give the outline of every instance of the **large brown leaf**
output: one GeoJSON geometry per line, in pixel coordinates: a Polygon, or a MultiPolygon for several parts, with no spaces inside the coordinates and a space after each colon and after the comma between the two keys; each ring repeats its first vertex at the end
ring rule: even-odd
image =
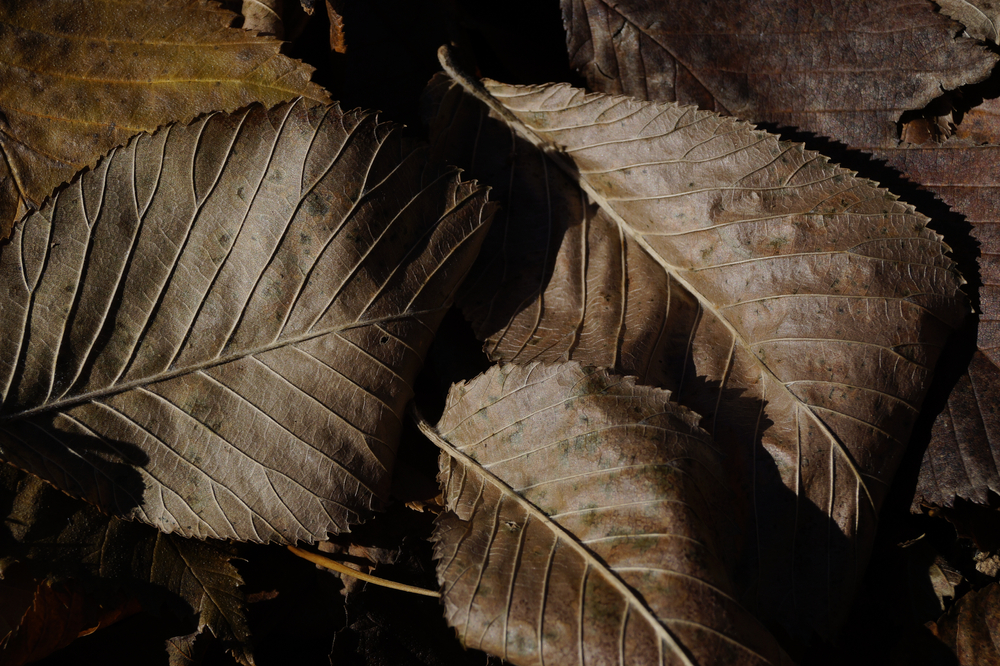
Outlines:
{"type": "MultiPolygon", "coordinates": [[[[809,152],[730,119],[684,107],[592,94],[561,85],[517,88],[487,81],[488,91],[477,92],[513,130],[550,156],[547,169],[565,168],[603,211],[567,230],[559,256],[543,255],[554,265],[547,285],[535,283],[523,303],[533,321],[512,324],[514,358],[578,358],[592,364],[613,360],[624,372],[634,372],[676,391],[678,400],[703,414],[705,424],[728,453],[727,468],[747,497],[745,562],[735,579],[742,598],[767,617],[829,633],[838,625],[865,564],[879,509],[946,336],[964,315],[958,279],[941,243],[922,218],[890,194],[809,152]],[[560,279],[576,271],[576,283],[560,279]]],[[[486,261],[515,257],[527,246],[509,226],[501,256],[486,256],[486,261]]],[[[485,309],[517,303],[501,280],[480,280],[501,295],[485,309]]],[[[572,196],[558,184],[539,196],[555,211],[572,196]]],[[[441,125],[477,126],[476,121],[441,119],[441,125]]],[[[549,226],[540,234],[558,239],[562,231],[549,226]]],[[[504,345],[493,345],[499,357],[506,359],[504,345]]],[[[556,182],[535,177],[545,188],[556,182]]],[[[479,146],[474,133],[463,140],[479,146]]]]}
{"type": "Polygon", "coordinates": [[[434,78],[427,92],[433,111],[430,128],[433,160],[462,166],[473,177],[492,186],[491,197],[503,205],[457,301],[492,360],[525,363],[540,360],[554,362],[572,357],[638,377],[644,384],[663,385],[683,395],[692,388],[676,372],[688,364],[690,329],[699,315],[698,303],[601,210],[590,202],[573,177],[550,162],[543,151],[515,133],[482,103],[463,93],[461,88],[443,74],[434,78]]]}
{"type": "MultiPolygon", "coordinates": [[[[1000,383],[996,380],[1000,374],[1000,230],[995,203],[1000,193],[1000,100],[988,99],[964,113],[950,140],[872,150],[875,155],[916,183],[934,193],[970,224],[978,279],[976,348],[967,368],[958,379],[932,429],[930,443],[925,451],[911,507],[915,512],[927,505],[953,507],[956,496],[986,505],[990,491],[1000,494],[1000,383]]],[[[951,0],[940,3],[943,12],[962,22],[973,37],[996,42],[996,9],[989,3],[951,0]]]]}
{"type": "Polygon", "coordinates": [[[884,145],[897,139],[896,123],[904,111],[922,108],[944,90],[985,79],[997,58],[972,40],[955,37],[959,26],[936,12],[932,3],[907,0],[832,0],[828,2],[759,0],[718,0],[694,5],[680,0],[561,0],[571,65],[581,70],[594,91],[622,93],[645,99],[690,103],[757,122],[769,122],[815,133],[852,145],[884,145]]]}
{"type": "Polygon", "coordinates": [[[441,421],[430,435],[443,449],[440,478],[449,510],[435,523],[435,552],[446,615],[465,645],[490,651],[515,664],[643,663],[647,664],[777,664],[788,660],[765,629],[733,599],[727,568],[732,499],[717,450],[692,413],[670,401],[668,391],[635,385],[634,380],[574,364],[502,366],[452,389],[441,421]]]}
{"type": "Polygon", "coordinates": [[[313,68],[279,54],[280,41],[228,26],[236,16],[205,0],[140,0],[122,3],[111,0],[37,0],[0,3],[0,184],[0,237],[6,238],[14,221],[27,209],[36,209],[54,188],[139,131],[153,131],[169,122],[189,120],[210,111],[233,111],[254,101],[270,106],[302,95],[316,102],[329,102],[328,94],[309,80],[313,68]]]}
{"type": "Polygon", "coordinates": [[[217,115],[136,138],[81,177],[20,224],[0,255],[0,318],[6,334],[0,344],[0,456],[107,510],[181,535],[263,541],[315,540],[358,521],[386,496],[404,406],[434,330],[477,251],[484,230],[485,190],[459,180],[453,170],[431,179],[423,169],[423,151],[401,154],[398,131],[365,112],[313,107],[298,102],[268,110],[255,106],[235,115],[217,115]]]}
{"type": "MultiPolygon", "coordinates": [[[[719,105],[719,99],[748,119],[818,133],[868,152],[910,181],[932,192],[972,226],[971,236],[979,243],[978,266],[979,290],[974,296],[981,310],[977,351],[934,427],[913,501],[914,511],[922,504],[951,506],[956,496],[985,503],[988,490],[1000,491],[994,442],[1000,441],[1000,423],[995,412],[1000,312],[996,311],[999,288],[995,199],[999,195],[997,102],[991,100],[967,112],[951,140],[913,145],[898,144],[895,126],[904,111],[920,109],[942,90],[982,79],[995,59],[964,39],[954,39],[954,26],[932,11],[931,5],[908,4],[902,9],[882,2],[838,3],[787,12],[788,3],[765,0],[729,4],[723,31],[706,15],[689,15],[678,21],[666,3],[618,2],[611,9],[602,0],[563,1],[571,58],[597,90],[625,90],[644,98],[670,100],[691,92],[690,77],[681,76],[642,88],[633,66],[649,58],[673,53],[697,82],[705,103],[719,105]],[[755,38],[765,42],[797,45],[793,50],[747,52],[717,73],[716,53],[726,54],[755,24],[762,29],[755,38]],[[841,68],[850,61],[852,67],[819,85],[813,75],[841,68]],[[767,68],[759,63],[777,58],[793,58],[793,66],[767,68]],[[605,63],[612,53],[625,64],[613,70],[605,63]],[[726,78],[749,72],[742,87],[726,78]],[[889,73],[875,73],[887,63],[893,64],[889,73]],[[892,22],[892,32],[881,29],[886,22],[892,22]],[[898,64],[921,63],[919,69],[898,64]],[[644,38],[630,39],[630,30],[644,38]],[[865,48],[846,48],[850,44],[862,44],[865,48]]],[[[996,39],[990,3],[951,0],[940,3],[943,12],[965,23],[970,34],[981,39],[996,39]]]]}

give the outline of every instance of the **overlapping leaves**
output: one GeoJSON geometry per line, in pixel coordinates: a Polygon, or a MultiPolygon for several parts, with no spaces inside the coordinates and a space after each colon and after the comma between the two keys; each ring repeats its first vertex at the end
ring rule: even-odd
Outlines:
{"type": "Polygon", "coordinates": [[[733,598],[728,572],[725,535],[732,501],[716,447],[697,425],[698,416],[668,401],[668,392],[575,364],[502,366],[452,389],[445,411],[432,437],[444,442],[440,476],[448,512],[437,521],[434,539],[446,615],[464,644],[497,654],[514,664],[640,663],[645,664],[779,664],[788,660],[771,637],[733,598]]]}
{"type": "Polygon", "coordinates": [[[507,360],[573,358],[616,367],[674,391],[679,401],[697,411],[726,454],[731,476],[740,480],[748,546],[736,580],[744,602],[795,627],[808,623],[826,633],[837,625],[864,564],[882,498],[904,448],[937,355],[949,331],[964,316],[957,277],[941,243],[922,218],[891,195],[810,153],[729,119],[687,107],[639,102],[625,97],[586,95],[567,86],[515,87],[486,82],[494,116],[524,139],[513,146],[518,159],[489,174],[490,160],[469,161],[461,146],[496,145],[486,110],[452,96],[440,105],[438,150],[498,187],[511,203],[484,254],[464,301],[495,357],[507,360]],[[515,218],[522,209],[535,211],[545,225],[532,233],[549,241],[545,248],[524,242],[519,231],[536,223],[515,218]],[[545,267],[528,277],[518,269],[525,252],[537,252],[545,267]],[[561,175],[547,175],[561,168],[580,183],[578,190],[561,175]],[[490,321],[514,317],[503,329],[492,329],[490,321]]]}
{"type": "MultiPolygon", "coordinates": [[[[252,663],[247,643],[250,635],[241,587],[244,582],[231,561],[233,546],[219,541],[196,541],[162,533],[146,525],[126,522],[100,513],[94,506],[72,499],[36,477],[6,466],[0,470],[0,505],[5,513],[0,528],[0,546],[6,558],[13,558],[42,575],[63,581],[83,599],[83,603],[53,603],[43,610],[36,601],[34,611],[41,627],[70,623],[79,606],[105,604],[105,616],[122,611],[107,599],[117,600],[124,589],[131,604],[123,604],[124,611],[165,606],[196,617],[198,634],[206,628],[229,645],[240,663],[252,663]]],[[[51,651],[66,643],[53,644],[53,637],[22,619],[12,632],[22,651],[35,642],[51,651]]],[[[15,658],[9,646],[3,646],[4,664],[15,658]]],[[[43,584],[38,587],[51,596],[53,587],[43,584]]],[[[10,603],[10,597],[2,595],[4,605],[10,603]]]]}
{"type": "Polygon", "coordinates": [[[302,95],[320,104],[331,101],[327,93],[309,80],[313,68],[279,54],[280,41],[230,27],[234,15],[211,2],[149,1],[121,3],[110,0],[41,0],[30,2],[6,2],[0,5],[0,176],[0,239],[8,236],[12,225],[24,211],[37,208],[53,189],[133,135],[213,111],[233,111],[254,101],[270,106],[302,95]]]}
{"type": "MultiPolygon", "coordinates": [[[[571,59],[595,89],[612,92],[624,89],[646,99],[672,100],[701,96],[698,101],[750,120],[816,134],[870,153],[907,180],[931,191],[954,211],[941,217],[939,230],[955,235],[948,241],[971,260],[962,268],[973,277],[973,298],[979,310],[978,348],[936,424],[914,501],[915,511],[922,504],[951,505],[956,496],[985,503],[988,491],[1000,488],[992,442],[1000,431],[992,406],[996,401],[996,234],[997,132],[993,101],[970,110],[949,140],[900,145],[896,128],[904,113],[920,110],[943,91],[978,82],[988,74],[997,57],[970,39],[959,37],[960,29],[945,16],[961,21],[971,37],[996,42],[995,10],[989,3],[948,0],[939,3],[943,17],[929,3],[837,2],[821,9],[788,12],[786,4],[761,0],[727,4],[723,22],[708,30],[706,17],[686,14],[679,23],[669,3],[616,2],[565,0],[562,5],[571,59]],[[659,58],[676,67],[677,76],[651,79],[657,84],[641,87],[643,65],[659,58]],[[728,55],[751,39],[766,44],[795,44],[793,49],[738,49],[739,57],[728,55]],[[963,238],[965,222],[971,224],[972,243],[963,238]],[[893,63],[890,72],[882,72],[885,63],[893,63]]],[[[955,355],[968,363],[969,355],[955,355]]]]}
{"type": "MultiPolygon", "coordinates": [[[[475,99],[439,80],[434,152],[494,185],[504,215],[460,301],[495,359],[525,362],[579,359],[665,387],[700,414],[715,443],[661,390],[575,366],[506,366],[459,388],[439,428],[465,452],[446,459],[447,515],[437,536],[446,607],[463,640],[520,663],[637,658],[685,663],[780,663],[786,657],[743,605],[796,631],[835,629],[865,562],[879,507],[947,333],[964,315],[954,268],[926,221],[892,196],[809,152],[708,112],[617,97],[589,96],[565,86],[518,88],[462,80],[475,99]]],[[[365,114],[298,104],[210,117],[134,139],[70,185],[17,228],[0,255],[0,318],[11,335],[0,342],[0,455],[105,509],[179,534],[253,540],[314,540],[363,518],[385,498],[404,406],[428,344],[485,235],[485,192],[398,149],[398,135],[365,114]]],[[[616,91],[674,99],[878,146],[890,153],[899,112],[925,104],[939,90],[984,75],[995,59],[954,32],[954,25],[919,5],[838,3],[823,15],[789,10],[777,17],[796,28],[775,39],[768,30],[776,15],[763,0],[675,13],[671,22],[650,20],[650,3],[563,2],[574,63],[616,91]],[[871,81],[877,90],[851,109],[847,100],[871,81]],[[882,71],[901,52],[912,66],[882,71]]],[[[301,89],[306,70],[276,55],[276,44],[226,27],[224,14],[195,2],[203,29],[177,50],[190,14],[109,17],[99,1],[86,22],[68,5],[45,3],[3,25],[47,23],[31,45],[17,27],[0,35],[22,45],[0,60],[37,87],[36,110],[57,103],[70,122],[99,128],[68,140],[47,120],[5,119],[6,191],[15,208],[37,205],[29,179],[44,193],[136,130],[301,89]],[[53,67],[61,29],[100,54],[86,71],[53,67]],[[148,124],[120,121],[103,96],[90,108],[76,100],[99,82],[148,124]],[[236,52],[201,60],[203,36],[236,52]],[[196,61],[191,81],[162,64],[196,61]],[[175,105],[191,88],[207,107],[175,105]],[[55,155],[61,144],[80,150],[80,158],[55,155]],[[137,46],[131,64],[116,49],[137,46]],[[211,81],[235,94],[201,90],[211,81]]]]}

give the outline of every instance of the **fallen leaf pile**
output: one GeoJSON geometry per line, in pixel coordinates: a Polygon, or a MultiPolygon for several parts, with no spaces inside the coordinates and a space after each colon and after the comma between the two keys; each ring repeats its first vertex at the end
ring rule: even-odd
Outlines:
{"type": "Polygon", "coordinates": [[[1000,183],[997,13],[984,2],[846,2],[571,0],[503,3],[444,0],[181,2],[46,0],[0,6],[0,462],[0,665],[146,659],[173,664],[666,664],[989,663],[995,657],[1000,536],[1000,333],[997,195],[1000,183]],[[294,557],[305,548],[311,561],[367,575],[358,581],[294,557]]]}

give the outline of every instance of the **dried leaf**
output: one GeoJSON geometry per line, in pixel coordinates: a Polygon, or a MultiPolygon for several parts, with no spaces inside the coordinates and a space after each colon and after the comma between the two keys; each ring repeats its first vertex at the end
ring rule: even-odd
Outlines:
{"type": "MultiPolygon", "coordinates": [[[[588,95],[564,85],[516,87],[486,81],[496,116],[541,150],[524,158],[543,165],[512,182],[533,192],[551,212],[579,198],[547,174],[569,158],[568,173],[578,173],[581,187],[603,212],[599,216],[582,201],[564,218],[579,228],[564,233],[550,220],[541,232],[561,254],[539,253],[549,262],[544,281],[518,291],[532,321],[510,325],[517,360],[571,357],[635,373],[676,392],[678,401],[704,415],[703,424],[727,452],[727,473],[741,485],[747,506],[745,559],[734,580],[743,603],[800,630],[809,625],[827,636],[839,626],[865,564],[880,505],[907,440],[940,347],[964,314],[958,279],[938,237],[908,205],[813,153],[716,114],[604,95],[588,95]]],[[[540,246],[503,225],[494,233],[506,235],[502,256],[489,255],[514,282],[523,276],[504,261],[540,246]]],[[[507,282],[485,280],[489,307],[506,308],[516,300],[507,282]]],[[[463,138],[467,145],[480,145],[474,133],[463,138]]],[[[476,127],[476,119],[455,122],[476,127]]]]}
{"type": "Polygon", "coordinates": [[[466,646],[484,649],[516,664],[640,663],[645,664],[782,664],[788,660],[770,635],[733,597],[726,565],[725,524],[731,521],[731,501],[717,450],[697,424],[698,416],[668,401],[670,393],[574,363],[558,365],[501,366],[453,389],[433,437],[443,447],[441,480],[449,511],[437,520],[434,539],[446,616],[466,646]]]}
{"type": "Polygon", "coordinates": [[[993,666],[1000,661],[1000,584],[993,583],[980,590],[969,592],[957,601],[950,611],[935,623],[929,625],[932,631],[939,639],[953,650],[959,666],[993,666]]]}
{"type": "Polygon", "coordinates": [[[918,624],[940,615],[956,597],[956,589],[963,581],[963,577],[935,548],[924,534],[917,538],[899,545],[902,550],[908,582],[909,600],[908,609],[918,624]]]}
{"type": "Polygon", "coordinates": [[[283,0],[243,0],[241,12],[244,18],[243,29],[251,30],[261,34],[273,36],[280,40],[284,38],[284,25],[282,20],[283,0]]]}
{"type": "Polygon", "coordinates": [[[197,642],[200,632],[196,632],[188,635],[173,637],[166,642],[166,648],[170,666],[193,666],[200,662],[200,644],[197,642]]]}
{"type": "MultiPolygon", "coordinates": [[[[981,309],[978,334],[979,349],[934,426],[912,507],[917,512],[922,504],[952,506],[955,496],[986,502],[987,490],[1000,491],[993,441],[1000,441],[995,382],[1000,344],[1000,264],[995,201],[1000,194],[998,101],[989,101],[967,112],[951,140],[899,147],[888,123],[899,121],[903,111],[923,108],[941,90],[981,80],[996,61],[967,39],[954,39],[954,26],[932,12],[930,4],[855,2],[790,13],[787,3],[768,0],[727,4],[723,31],[710,14],[690,14],[677,21],[664,3],[643,7],[631,0],[615,3],[613,10],[600,0],[563,2],[569,35],[570,54],[598,89],[624,89],[656,99],[671,100],[690,88],[691,77],[681,76],[644,89],[632,84],[632,69],[607,70],[608,53],[632,65],[657,54],[675,53],[708,99],[721,100],[750,120],[825,135],[854,149],[869,151],[876,160],[945,201],[961,222],[971,223],[973,240],[978,242],[978,275],[982,284],[974,298],[981,309]],[[732,46],[753,39],[784,46],[780,49],[743,48],[739,61],[727,59],[732,46]],[[820,63],[830,79],[817,80],[815,63],[820,63]],[[771,68],[762,62],[777,56],[785,65],[771,68]],[[876,73],[886,63],[894,63],[891,73],[876,73]],[[746,76],[745,83],[736,86],[730,76],[746,76]],[[920,67],[897,67],[897,63],[920,63],[920,67]],[[630,33],[656,39],[635,41],[630,33]],[[839,70],[848,58],[850,72],[839,70]],[[716,72],[719,62],[729,63],[716,72]]],[[[958,4],[968,5],[960,2],[941,3],[947,14],[958,4]]]]}
{"type": "Polygon", "coordinates": [[[448,172],[433,178],[425,175],[421,150],[401,156],[398,130],[378,123],[371,113],[305,106],[299,102],[266,110],[256,105],[236,115],[217,115],[136,138],[82,176],[19,226],[0,256],[0,273],[7,286],[0,298],[0,317],[8,334],[0,344],[0,456],[107,511],[186,536],[263,541],[316,540],[358,521],[386,497],[404,404],[434,330],[477,251],[484,230],[485,191],[448,172]]]}
{"type": "Polygon", "coordinates": [[[993,0],[935,0],[942,13],[963,24],[969,35],[975,38],[996,43],[1000,42],[1000,32],[997,27],[1000,22],[1000,6],[993,0]]]}
{"type": "Polygon", "coordinates": [[[922,108],[942,92],[986,78],[997,58],[971,40],[955,37],[957,25],[935,11],[932,3],[903,0],[840,0],[822,5],[764,0],[720,0],[693,5],[679,0],[652,2],[645,0],[561,0],[571,65],[581,70],[593,90],[656,100],[695,104],[745,119],[801,129],[853,145],[894,145],[897,139],[896,122],[904,111],[922,108]]]}
{"type": "Polygon", "coordinates": [[[330,23],[330,48],[333,53],[342,54],[346,54],[348,46],[344,26],[344,21],[338,10],[339,2],[335,0],[326,0],[326,4],[327,12],[330,23]]]}
{"type": "MultiPolygon", "coordinates": [[[[960,378],[950,394],[945,408],[935,421],[931,433],[931,440],[924,454],[911,508],[918,513],[923,505],[953,507],[956,496],[983,504],[989,503],[988,490],[1000,494],[1000,479],[993,442],[996,434],[1000,433],[1000,387],[997,383],[997,363],[978,350],[974,355],[966,372],[960,378]]],[[[990,325],[981,323],[981,330],[990,325]]]]}
{"type": "Polygon", "coordinates": [[[11,226],[24,210],[37,208],[53,189],[137,132],[152,131],[172,121],[187,121],[199,114],[214,111],[233,111],[256,100],[270,106],[302,95],[316,102],[330,102],[327,93],[309,81],[313,68],[279,54],[280,40],[253,36],[242,29],[228,27],[235,15],[206,0],[145,0],[123,3],[112,0],[40,0],[29,2],[10,2],[0,5],[0,146],[4,159],[0,164],[0,237],[7,238],[11,226]]]}

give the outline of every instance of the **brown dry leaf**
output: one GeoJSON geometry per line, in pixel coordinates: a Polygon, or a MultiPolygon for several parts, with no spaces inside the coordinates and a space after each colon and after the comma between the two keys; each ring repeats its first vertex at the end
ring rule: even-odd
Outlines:
{"type": "MultiPolygon", "coordinates": [[[[905,110],[921,108],[942,90],[982,79],[996,59],[967,39],[954,39],[954,25],[933,12],[931,5],[854,2],[790,13],[785,2],[767,1],[727,3],[725,31],[706,14],[677,19],[665,3],[644,5],[636,0],[615,3],[613,10],[601,0],[566,0],[563,4],[571,57],[594,87],[669,100],[699,92],[708,103],[719,102],[749,119],[818,133],[870,153],[910,181],[932,192],[972,225],[972,238],[979,243],[979,306],[978,351],[935,424],[912,508],[918,512],[921,504],[951,506],[955,496],[986,502],[988,489],[1000,493],[1000,480],[993,443],[1000,440],[999,396],[995,378],[1000,360],[1000,249],[995,202],[1000,194],[1000,101],[990,100],[966,113],[950,141],[898,146],[892,126],[905,110]],[[675,54],[687,73],[644,88],[636,85],[635,65],[665,54],[675,54]],[[752,39],[796,45],[791,51],[747,48],[719,74],[714,57],[752,39]],[[790,54],[805,66],[769,67],[759,61],[790,54]],[[824,83],[812,78],[809,62],[822,62],[831,77],[824,83]],[[606,62],[613,53],[624,65],[611,71],[606,62]],[[850,73],[834,72],[847,58],[853,59],[850,73]],[[725,78],[750,72],[741,86],[725,78]],[[901,63],[921,63],[920,68],[897,67],[901,63]],[[893,31],[882,29],[890,21],[893,31]]],[[[941,4],[946,7],[973,6],[960,0],[941,4]]]]}
{"type": "Polygon", "coordinates": [[[939,7],[942,13],[964,25],[969,35],[977,39],[996,43],[1000,42],[1000,32],[997,27],[1000,22],[1000,4],[994,0],[934,0],[939,7]]]}
{"type": "Polygon", "coordinates": [[[282,18],[284,0],[243,0],[241,10],[244,20],[242,27],[246,30],[251,30],[264,35],[270,35],[280,39],[284,39],[284,26],[282,18]]]}
{"type": "Polygon", "coordinates": [[[423,150],[402,154],[398,128],[378,123],[372,113],[306,106],[302,101],[266,110],[256,105],[235,115],[217,114],[132,140],[75,181],[17,227],[0,255],[0,320],[7,334],[0,342],[0,457],[107,511],[186,536],[265,541],[317,540],[360,520],[386,498],[404,406],[425,351],[485,233],[485,189],[459,181],[454,169],[433,177],[424,168],[423,150]]]}
{"type": "MultiPolygon", "coordinates": [[[[948,398],[945,408],[936,418],[931,433],[931,440],[924,454],[911,508],[915,512],[920,512],[922,506],[953,507],[957,496],[985,505],[989,500],[989,491],[1000,494],[1000,473],[996,456],[999,452],[994,444],[996,435],[1000,433],[1000,388],[997,381],[997,363],[981,351],[976,351],[966,371],[959,379],[948,398]]],[[[987,322],[980,328],[994,328],[987,322]]]]}
{"type": "Polygon", "coordinates": [[[784,127],[793,127],[858,146],[894,144],[897,138],[896,122],[904,111],[922,108],[942,92],[985,78],[998,58],[970,39],[956,38],[957,25],[936,12],[932,3],[907,0],[838,0],[824,4],[767,0],[719,0],[694,4],[677,0],[561,0],[571,66],[580,69],[594,91],[622,93],[645,99],[695,104],[755,122],[769,122],[784,127]]]}
{"type": "Polygon", "coordinates": [[[214,541],[200,541],[164,534],[146,525],[123,521],[101,513],[89,504],[73,499],[34,476],[4,464],[0,469],[0,505],[9,507],[0,532],[0,552],[32,565],[36,571],[76,580],[93,593],[104,594],[122,589],[132,591],[146,607],[157,608],[165,600],[181,614],[189,614],[197,620],[198,635],[206,628],[226,644],[240,663],[253,664],[242,588],[243,580],[231,562],[235,552],[231,544],[214,541]]]}
{"type": "Polygon", "coordinates": [[[989,144],[996,144],[1000,139],[1000,98],[984,99],[981,103],[964,113],[961,123],[956,126],[954,136],[958,139],[965,139],[970,145],[989,144]]]}
{"type": "Polygon", "coordinates": [[[789,662],[772,637],[734,598],[728,572],[733,498],[726,483],[719,453],[706,433],[697,427],[698,416],[670,401],[668,392],[574,363],[555,365],[501,366],[453,388],[438,427],[427,432],[443,449],[440,478],[449,510],[437,520],[433,539],[446,616],[466,646],[485,650],[516,664],[640,663],[645,664],[776,664],[789,662]]]}
{"type": "Polygon", "coordinates": [[[917,624],[940,615],[956,597],[956,589],[964,580],[962,574],[951,565],[935,548],[930,541],[922,535],[915,539],[897,545],[901,549],[907,583],[908,602],[905,606],[917,624]]]}
{"type": "MultiPolygon", "coordinates": [[[[479,310],[525,308],[526,314],[500,333],[513,343],[492,345],[495,357],[549,360],[566,357],[615,366],[676,392],[677,401],[703,414],[703,423],[728,454],[727,471],[745,494],[747,543],[735,581],[741,600],[765,617],[830,635],[839,625],[865,564],[878,513],[946,336],[965,315],[957,277],[938,237],[908,205],[815,154],[728,118],[686,107],[585,93],[565,85],[514,87],[486,81],[495,117],[540,149],[508,162],[507,176],[513,187],[532,192],[540,207],[513,194],[516,215],[523,206],[563,217],[544,221],[536,236],[549,240],[548,249],[499,220],[500,252],[484,255],[483,262],[500,262],[494,278],[470,283],[483,291],[479,310]],[[527,279],[504,259],[535,251],[549,263],[542,285],[527,279]],[[550,173],[569,158],[566,173],[578,173],[580,186],[603,211],[598,214],[550,173]],[[567,214],[561,207],[576,200],[576,210],[567,214]],[[517,174],[526,161],[536,166],[517,174]]],[[[465,102],[449,104],[440,125],[479,128],[482,110],[465,102]]],[[[475,132],[455,141],[480,146],[475,132]]]]}
{"type": "Polygon", "coordinates": [[[994,666],[1000,662],[1000,598],[1000,584],[992,583],[981,590],[969,592],[959,599],[949,611],[935,623],[928,624],[933,633],[954,652],[957,666],[994,666]]]}
{"type": "Polygon", "coordinates": [[[327,12],[330,23],[330,48],[333,53],[340,54],[346,54],[348,49],[347,39],[345,32],[344,20],[339,11],[341,3],[340,0],[326,0],[326,4],[327,12]]]}
{"type": "Polygon", "coordinates": [[[993,114],[985,109],[974,114],[977,121],[969,130],[961,123],[956,137],[946,142],[872,151],[875,155],[916,183],[935,194],[970,224],[972,241],[978,242],[978,325],[975,351],[964,374],[959,378],[932,428],[930,444],[925,452],[911,509],[919,512],[922,505],[953,507],[956,496],[986,504],[989,490],[1000,494],[1000,473],[997,460],[1000,455],[1000,385],[997,381],[1000,363],[1000,236],[995,202],[1000,195],[1000,126],[993,114]],[[989,137],[993,144],[977,145],[971,134],[989,137]]]}
{"type": "Polygon", "coordinates": [[[442,73],[434,78],[427,92],[433,109],[431,122],[432,160],[462,166],[472,177],[491,185],[491,198],[503,204],[478,260],[461,290],[458,302],[492,360],[525,364],[537,360],[553,362],[572,357],[638,377],[643,383],[666,386],[675,392],[689,389],[676,373],[688,363],[690,330],[699,316],[698,302],[678,285],[632,237],[622,233],[608,215],[588,201],[575,179],[552,163],[540,149],[511,130],[509,126],[442,73]]]}
{"type": "Polygon", "coordinates": [[[178,636],[171,638],[166,641],[166,649],[170,666],[195,666],[199,663],[201,655],[201,648],[198,642],[198,638],[200,634],[196,632],[188,635],[178,636]]]}
{"type": "Polygon", "coordinates": [[[139,131],[152,131],[172,121],[186,121],[208,111],[233,111],[256,100],[269,106],[301,96],[318,103],[329,103],[328,93],[309,81],[313,68],[279,54],[280,41],[229,27],[235,15],[206,0],[142,0],[124,3],[111,0],[39,0],[0,3],[0,153],[0,237],[7,238],[12,224],[25,210],[37,208],[53,189],[139,131]]]}

